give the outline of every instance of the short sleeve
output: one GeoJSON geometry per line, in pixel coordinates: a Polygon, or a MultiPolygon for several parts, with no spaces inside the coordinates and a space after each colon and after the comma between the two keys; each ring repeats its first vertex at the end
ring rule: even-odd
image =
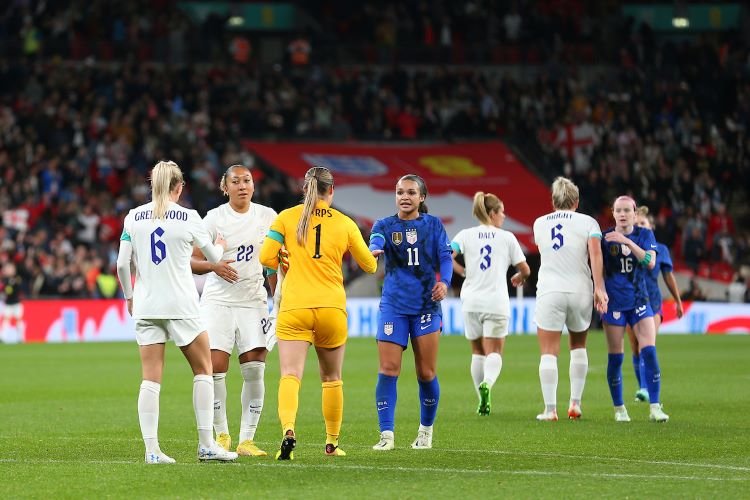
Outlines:
{"type": "Polygon", "coordinates": [[[510,246],[511,256],[511,262],[514,266],[526,261],[526,258],[516,237],[513,233],[508,233],[510,246]]]}
{"type": "Polygon", "coordinates": [[[189,210],[188,214],[190,225],[190,229],[193,240],[193,244],[199,248],[205,247],[212,243],[212,240],[205,226],[204,222],[195,210],[189,210]]]}
{"type": "Polygon", "coordinates": [[[591,222],[588,233],[588,237],[591,238],[597,238],[601,239],[602,237],[602,232],[598,223],[595,219],[591,218],[591,222]]]}
{"type": "Polygon", "coordinates": [[[466,230],[461,230],[453,239],[451,243],[452,249],[457,253],[461,254],[465,253],[465,242],[466,230]]]}

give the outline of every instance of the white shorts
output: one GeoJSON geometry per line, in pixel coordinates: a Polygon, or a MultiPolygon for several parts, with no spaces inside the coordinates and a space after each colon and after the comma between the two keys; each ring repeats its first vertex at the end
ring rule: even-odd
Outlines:
{"type": "Polygon", "coordinates": [[[463,312],[465,335],[468,340],[476,340],[480,338],[505,338],[508,334],[508,328],[509,318],[503,315],[477,312],[463,312]]]}
{"type": "Polygon", "coordinates": [[[535,321],[538,328],[555,332],[562,332],[565,325],[569,330],[576,333],[586,331],[590,328],[593,306],[593,295],[589,293],[579,293],[551,292],[537,297],[536,302],[535,321]]]}
{"type": "Polygon", "coordinates": [[[161,343],[166,343],[167,339],[172,339],[177,346],[182,347],[188,345],[193,342],[198,335],[205,331],[202,321],[197,318],[193,319],[137,319],[135,322],[136,338],[138,345],[144,346],[161,343]]]}
{"type": "Polygon", "coordinates": [[[268,335],[272,325],[266,308],[261,309],[225,306],[216,304],[200,304],[201,314],[209,335],[210,346],[211,350],[220,350],[231,354],[235,345],[239,355],[258,348],[267,348],[268,335]]]}
{"type": "Polygon", "coordinates": [[[8,305],[6,303],[3,309],[2,316],[18,320],[23,318],[23,304],[19,302],[19,303],[8,305]]]}

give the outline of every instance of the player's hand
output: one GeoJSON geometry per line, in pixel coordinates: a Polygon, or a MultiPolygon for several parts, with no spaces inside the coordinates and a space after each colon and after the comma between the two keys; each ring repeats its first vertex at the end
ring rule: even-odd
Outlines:
{"type": "Polygon", "coordinates": [[[609,242],[614,242],[622,244],[627,244],[630,240],[626,236],[619,232],[615,231],[611,231],[605,235],[605,240],[609,242]]]}
{"type": "Polygon", "coordinates": [[[440,301],[446,298],[448,289],[447,285],[444,282],[440,281],[433,286],[432,293],[432,301],[440,301]]]}
{"type": "Polygon", "coordinates": [[[223,260],[213,265],[213,272],[226,281],[230,283],[235,283],[239,280],[239,276],[236,270],[228,264],[235,262],[235,260],[223,260]]]}
{"type": "Polygon", "coordinates": [[[227,247],[227,243],[226,241],[220,233],[217,233],[217,236],[214,242],[215,245],[220,245],[225,251],[227,247]]]}
{"type": "Polygon", "coordinates": [[[605,314],[608,309],[608,296],[605,290],[599,289],[595,289],[594,294],[594,301],[595,309],[601,314],[605,314]]]}
{"type": "Polygon", "coordinates": [[[133,304],[133,300],[131,297],[130,299],[126,299],[128,311],[132,318],[133,304]]]}
{"type": "Polygon", "coordinates": [[[279,264],[280,270],[283,274],[287,273],[290,265],[289,260],[289,254],[286,248],[282,247],[279,252],[278,256],[279,260],[279,264]]]}
{"type": "Polygon", "coordinates": [[[380,249],[375,249],[371,251],[373,257],[377,258],[384,253],[384,250],[380,249]]]}
{"type": "Polygon", "coordinates": [[[683,306],[681,302],[676,304],[676,314],[678,319],[680,319],[683,317],[684,313],[683,306]]]}
{"type": "Polygon", "coordinates": [[[522,286],[526,282],[527,278],[523,276],[520,272],[516,272],[511,278],[511,283],[514,287],[518,287],[522,286]]]}

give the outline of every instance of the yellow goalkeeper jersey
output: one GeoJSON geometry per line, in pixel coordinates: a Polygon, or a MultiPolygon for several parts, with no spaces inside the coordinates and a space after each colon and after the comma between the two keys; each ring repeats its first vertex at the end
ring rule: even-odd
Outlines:
{"type": "Polygon", "coordinates": [[[260,259],[262,266],[277,270],[279,264],[278,253],[283,244],[289,254],[289,269],[282,282],[280,311],[308,308],[332,307],[346,310],[346,296],[343,282],[342,261],[345,253],[349,251],[359,265],[365,272],[374,273],[378,263],[371,253],[354,221],[335,209],[331,208],[322,200],[318,201],[310,220],[306,244],[302,247],[297,241],[296,234],[298,224],[302,214],[303,204],[282,211],[273,222],[261,248],[260,259]]]}

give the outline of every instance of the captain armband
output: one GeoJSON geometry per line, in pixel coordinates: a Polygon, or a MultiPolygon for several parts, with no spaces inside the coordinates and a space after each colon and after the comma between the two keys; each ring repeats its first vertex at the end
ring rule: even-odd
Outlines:
{"type": "Polygon", "coordinates": [[[639,263],[644,266],[648,266],[652,259],[652,254],[648,252],[647,251],[643,259],[640,260],[639,263]]]}

